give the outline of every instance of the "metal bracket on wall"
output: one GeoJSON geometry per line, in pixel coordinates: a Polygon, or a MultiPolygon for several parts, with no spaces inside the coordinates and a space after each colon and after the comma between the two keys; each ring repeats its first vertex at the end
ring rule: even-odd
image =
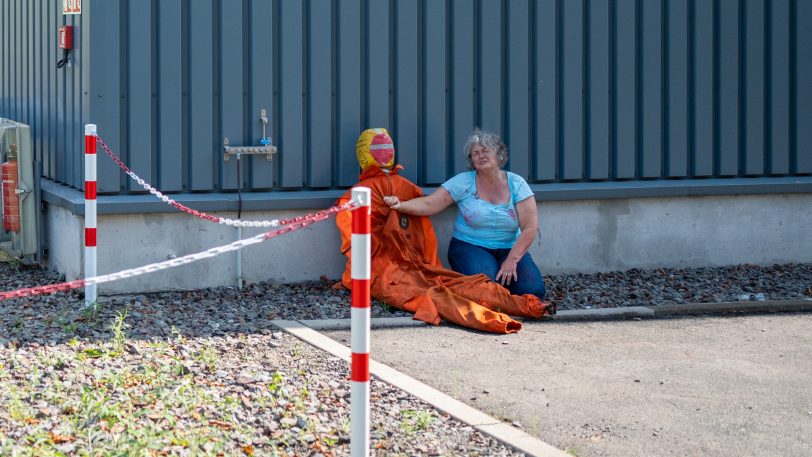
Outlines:
{"type": "Polygon", "coordinates": [[[262,137],[260,141],[260,146],[245,146],[233,147],[229,146],[230,143],[228,138],[224,138],[224,161],[227,162],[231,155],[237,155],[237,159],[239,160],[241,154],[250,154],[254,155],[258,154],[266,156],[267,161],[273,161],[273,155],[277,153],[277,149],[274,145],[273,147],[271,138],[266,137],[266,128],[269,122],[267,114],[267,110],[263,108],[260,111],[260,122],[262,125],[262,137]]]}
{"type": "Polygon", "coordinates": [[[275,145],[249,146],[230,146],[230,142],[228,138],[225,138],[223,143],[224,145],[224,161],[228,161],[231,155],[240,155],[244,154],[253,155],[266,155],[266,159],[269,161],[273,161],[273,155],[277,154],[277,149],[275,145]]]}

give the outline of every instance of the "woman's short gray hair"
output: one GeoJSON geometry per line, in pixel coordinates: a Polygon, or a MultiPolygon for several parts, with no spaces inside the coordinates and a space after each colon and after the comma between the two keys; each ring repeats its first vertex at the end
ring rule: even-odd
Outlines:
{"type": "Polygon", "coordinates": [[[493,133],[477,128],[467,140],[464,146],[465,154],[469,161],[469,169],[475,169],[471,157],[471,153],[474,146],[478,145],[495,151],[498,159],[499,167],[504,167],[508,160],[508,153],[507,148],[499,136],[493,133]]]}

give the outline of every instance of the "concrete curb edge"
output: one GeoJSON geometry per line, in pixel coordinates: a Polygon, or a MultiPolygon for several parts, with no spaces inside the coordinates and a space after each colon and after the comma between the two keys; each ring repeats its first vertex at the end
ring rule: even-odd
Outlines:
{"type": "MultiPolygon", "coordinates": [[[[713,303],[691,303],[671,305],[647,306],[638,306],[569,310],[559,311],[555,316],[544,318],[540,321],[566,322],[573,321],[589,321],[638,318],[653,318],[670,316],[708,314],[748,313],[789,312],[803,312],[812,311],[812,298],[801,298],[797,299],[713,303]]],[[[371,325],[373,329],[419,326],[428,325],[411,317],[388,317],[386,318],[371,318],[371,325]]],[[[322,331],[350,329],[350,319],[316,319],[297,321],[310,328],[322,331]]]]}
{"type": "MultiPolygon", "coordinates": [[[[508,424],[502,422],[443,393],[399,371],[371,359],[370,364],[370,373],[377,378],[418,398],[425,402],[504,444],[528,455],[542,457],[570,457],[568,454],[508,424]]],[[[273,325],[313,346],[349,362],[351,353],[349,348],[305,325],[306,321],[274,320],[273,325]]]]}

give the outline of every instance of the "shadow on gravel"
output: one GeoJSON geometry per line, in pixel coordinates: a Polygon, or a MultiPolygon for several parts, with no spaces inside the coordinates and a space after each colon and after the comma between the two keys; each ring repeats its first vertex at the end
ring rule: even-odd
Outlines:
{"type": "MultiPolygon", "coordinates": [[[[228,287],[101,297],[96,307],[84,310],[82,290],[10,300],[0,301],[0,345],[59,344],[76,339],[109,341],[114,335],[114,323],[130,338],[150,340],[177,337],[206,337],[269,332],[273,319],[333,319],[350,317],[350,294],[348,290],[332,288],[336,281],[324,277],[318,281],[290,284],[266,282],[245,285],[242,289],[228,287]]],[[[548,299],[557,304],[559,310],[641,305],[652,306],[693,302],[706,303],[731,302],[741,293],[763,293],[767,299],[781,299],[812,295],[812,263],[767,266],[747,265],[712,268],[633,270],[605,273],[546,276],[548,299]]],[[[0,291],[62,282],[63,278],[48,270],[0,262],[0,291]]],[[[373,317],[397,317],[410,315],[373,300],[373,317]]]]}
{"type": "MultiPolygon", "coordinates": [[[[0,301],[0,346],[8,344],[20,347],[31,345],[55,345],[68,342],[75,338],[88,341],[104,341],[114,338],[116,324],[130,338],[149,340],[183,337],[201,338],[241,334],[269,333],[274,319],[329,319],[350,317],[350,291],[332,288],[336,281],[325,278],[319,281],[291,284],[279,284],[268,282],[245,285],[241,290],[234,287],[221,287],[189,291],[178,291],[99,297],[98,303],[92,307],[85,308],[83,289],[47,295],[0,301]]],[[[21,267],[0,262],[0,290],[11,290],[65,281],[59,275],[44,269],[21,267]]],[[[397,317],[410,315],[375,301],[373,305],[373,317],[397,317]]]]}

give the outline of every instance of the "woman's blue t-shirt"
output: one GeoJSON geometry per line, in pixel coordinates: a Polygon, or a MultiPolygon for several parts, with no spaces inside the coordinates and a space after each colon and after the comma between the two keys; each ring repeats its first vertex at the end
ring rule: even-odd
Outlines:
{"type": "Polygon", "coordinates": [[[472,244],[490,249],[508,249],[512,247],[520,233],[518,215],[516,209],[516,204],[534,195],[526,181],[520,175],[506,171],[510,193],[510,202],[503,204],[494,204],[479,198],[476,187],[476,171],[468,171],[457,175],[442,184],[443,188],[447,190],[460,209],[454,225],[453,236],[461,240],[472,244]]]}

